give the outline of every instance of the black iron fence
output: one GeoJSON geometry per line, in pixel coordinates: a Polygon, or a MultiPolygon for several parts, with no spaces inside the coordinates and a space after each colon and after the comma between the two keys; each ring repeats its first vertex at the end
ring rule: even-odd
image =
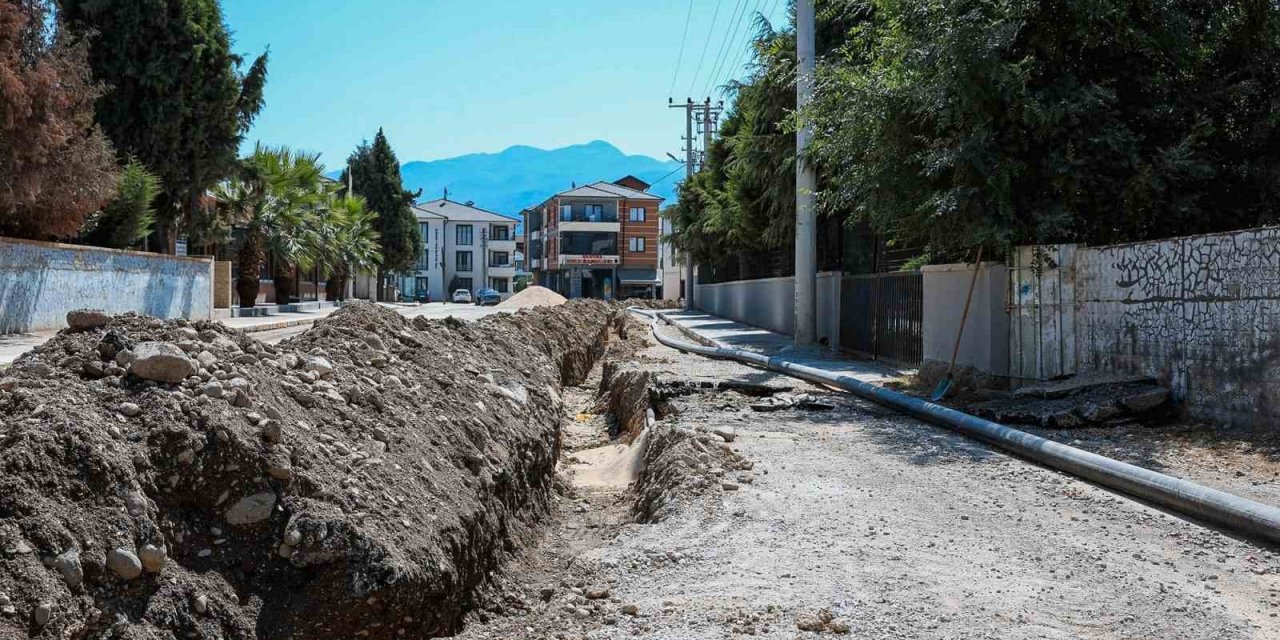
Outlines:
{"type": "Polygon", "coordinates": [[[923,292],[922,277],[920,271],[902,271],[886,273],[844,276],[841,282],[840,313],[840,348],[862,355],[908,365],[920,364],[922,357],[922,306],[923,292]]]}

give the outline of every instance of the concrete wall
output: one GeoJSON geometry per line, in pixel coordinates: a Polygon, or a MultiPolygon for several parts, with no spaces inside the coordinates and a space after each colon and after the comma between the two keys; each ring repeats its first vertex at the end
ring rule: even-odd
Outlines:
{"type": "Polygon", "coordinates": [[[208,258],[184,257],[0,238],[0,333],[57,329],[65,326],[65,313],[76,308],[98,308],[113,314],[131,311],[167,318],[211,319],[213,314],[214,262],[208,258]]]}
{"type": "MultiPolygon", "coordinates": [[[[1009,317],[1006,311],[1006,291],[1008,277],[1005,265],[984,261],[978,274],[957,357],[957,369],[968,368],[1002,378],[1008,375],[1009,353],[1008,349],[1009,317]]],[[[927,367],[949,367],[955,345],[974,268],[972,264],[927,265],[921,269],[923,290],[922,359],[927,367]]]]}
{"type": "MultiPolygon", "coordinates": [[[[783,334],[794,335],[794,302],[795,296],[794,277],[779,277],[695,286],[695,307],[709,313],[783,334]]],[[[817,299],[817,328],[819,341],[832,348],[838,348],[840,272],[823,272],[818,274],[816,295],[817,299]]]]}

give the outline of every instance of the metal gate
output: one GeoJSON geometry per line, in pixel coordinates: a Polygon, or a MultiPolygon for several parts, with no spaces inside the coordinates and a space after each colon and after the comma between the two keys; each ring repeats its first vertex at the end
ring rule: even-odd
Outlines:
{"type": "Polygon", "coordinates": [[[863,356],[909,365],[919,364],[922,359],[922,329],[923,281],[920,271],[901,271],[899,272],[844,276],[841,281],[840,314],[840,344],[842,348],[863,356]]]}

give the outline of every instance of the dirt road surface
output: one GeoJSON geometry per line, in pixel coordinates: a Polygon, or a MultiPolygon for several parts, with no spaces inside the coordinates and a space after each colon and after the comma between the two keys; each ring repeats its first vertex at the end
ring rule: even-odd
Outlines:
{"type": "MultiPolygon", "coordinates": [[[[584,487],[560,500],[557,518],[538,547],[514,561],[510,576],[485,611],[473,616],[463,638],[801,638],[843,633],[860,638],[1158,638],[1165,639],[1280,638],[1280,555],[1276,550],[1202,526],[860,400],[738,364],[704,359],[654,345],[639,358],[666,379],[721,379],[794,385],[836,405],[832,411],[751,412],[752,399],[734,392],[710,392],[676,399],[676,423],[701,429],[736,428],[733,449],[755,463],[751,472],[727,472],[728,487],[688,498],[672,517],[655,524],[630,523],[631,494],[624,490],[584,487]]],[[[572,448],[600,445],[599,420],[571,420],[564,459],[574,462],[572,448]]]]}

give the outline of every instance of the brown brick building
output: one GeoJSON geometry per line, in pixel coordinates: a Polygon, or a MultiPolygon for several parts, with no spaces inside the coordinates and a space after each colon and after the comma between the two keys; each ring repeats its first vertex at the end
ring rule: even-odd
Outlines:
{"type": "Polygon", "coordinates": [[[527,262],[535,284],[550,288],[570,298],[585,297],[602,298],[655,297],[662,280],[658,269],[659,211],[662,198],[647,192],[648,184],[631,175],[614,182],[598,182],[557,193],[542,203],[523,212],[527,237],[527,262]]]}

